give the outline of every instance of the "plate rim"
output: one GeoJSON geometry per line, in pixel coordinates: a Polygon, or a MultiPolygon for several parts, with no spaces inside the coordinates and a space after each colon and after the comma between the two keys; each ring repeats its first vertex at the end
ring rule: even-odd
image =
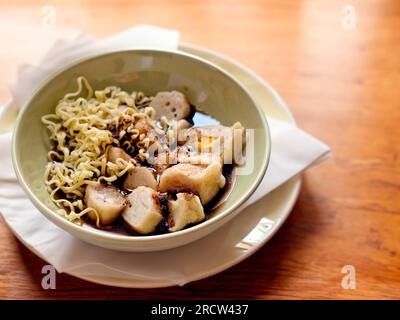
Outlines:
{"type": "MultiPolygon", "coordinates": [[[[287,203],[287,207],[285,208],[285,212],[264,239],[254,246],[244,254],[239,257],[240,258],[233,259],[228,263],[222,264],[218,267],[213,269],[208,269],[203,273],[198,273],[196,277],[190,278],[183,286],[193,282],[205,279],[211,277],[229,269],[245,260],[262,248],[276,233],[282,226],[290,214],[295,204],[299,194],[301,186],[301,174],[298,174],[290,179],[284,184],[292,182],[294,184],[290,199],[287,203]]],[[[145,280],[135,279],[134,281],[138,283],[140,282],[140,285],[132,285],[129,283],[114,282],[107,279],[119,279],[114,277],[100,279],[100,276],[80,275],[75,275],[70,272],[63,272],[69,275],[77,278],[97,284],[120,288],[143,289],[165,288],[178,286],[177,284],[166,280],[163,281],[159,280],[145,280]]],[[[122,280],[126,282],[126,277],[122,280]]]]}

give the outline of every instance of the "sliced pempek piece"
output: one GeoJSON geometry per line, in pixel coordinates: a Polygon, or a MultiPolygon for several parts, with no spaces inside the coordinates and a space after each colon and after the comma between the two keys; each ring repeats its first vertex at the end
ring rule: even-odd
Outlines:
{"type": "Polygon", "coordinates": [[[109,148],[107,154],[107,160],[115,164],[118,159],[122,159],[128,162],[132,159],[123,149],[117,147],[113,147],[113,146],[109,148]]]}
{"type": "Polygon", "coordinates": [[[181,138],[186,139],[186,142],[180,147],[182,150],[186,150],[186,154],[182,151],[178,158],[178,163],[190,163],[194,164],[199,163],[208,163],[220,157],[220,162],[224,164],[230,164],[234,163],[238,164],[242,164],[242,155],[243,147],[246,142],[246,134],[245,129],[238,121],[230,127],[219,125],[215,126],[193,127],[187,130],[181,138]]]}
{"type": "Polygon", "coordinates": [[[145,186],[151,188],[155,190],[157,189],[157,182],[153,173],[153,170],[149,168],[145,167],[135,167],[131,169],[130,169],[126,178],[123,185],[124,189],[131,190],[132,190],[140,186],[145,186]]]}
{"type": "Polygon", "coordinates": [[[226,182],[225,178],[222,174],[222,167],[220,163],[213,163],[207,166],[203,166],[183,163],[182,164],[178,164],[167,169],[161,174],[159,189],[162,192],[169,192],[173,193],[184,192],[190,192],[199,195],[202,203],[204,205],[214,198],[220,189],[224,187],[226,182]]]}
{"type": "Polygon", "coordinates": [[[127,224],[134,230],[142,234],[148,234],[154,232],[157,226],[163,219],[158,193],[154,190],[150,188],[142,186],[139,186],[128,195],[129,204],[124,210],[122,215],[127,224]]]}
{"type": "Polygon", "coordinates": [[[164,116],[169,120],[173,119],[178,120],[186,118],[190,115],[191,109],[189,104],[184,94],[180,92],[176,91],[172,91],[168,92],[159,92],[152,100],[149,106],[153,108],[156,112],[157,120],[164,116]]]}
{"type": "MultiPolygon", "coordinates": [[[[109,185],[98,184],[94,185],[88,185],[86,189],[84,200],[87,207],[92,208],[96,211],[99,217],[100,225],[109,225],[119,217],[122,211],[127,205],[127,201],[125,197],[120,193],[116,187],[109,185]]],[[[89,218],[97,223],[97,215],[93,211],[89,211],[88,214],[89,218]]]]}
{"type": "Polygon", "coordinates": [[[168,203],[169,212],[170,212],[168,217],[169,231],[172,232],[178,231],[182,229],[186,226],[190,224],[196,223],[204,220],[205,216],[203,207],[198,196],[188,193],[177,193],[177,200],[170,200],[168,203]]]}

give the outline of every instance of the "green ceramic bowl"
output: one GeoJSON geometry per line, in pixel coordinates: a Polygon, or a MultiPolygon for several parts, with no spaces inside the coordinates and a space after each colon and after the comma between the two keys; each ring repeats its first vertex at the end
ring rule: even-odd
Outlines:
{"type": "Polygon", "coordinates": [[[124,251],[151,251],[167,249],[183,245],[205,236],[233,218],[238,212],[239,206],[245,202],[256,189],[266,170],[270,154],[270,136],[265,116],[244,87],[220,68],[197,57],[179,52],[155,50],[128,50],[104,54],[82,59],[50,76],[44,81],[19,113],[15,128],[12,151],[14,168],[17,176],[26,193],[41,213],[58,226],[75,236],[90,243],[107,248],[124,251]],[[58,101],[65,93],[76,91],[76,77],[84,75],[97,90],[110,85],[116,85],[127,91],[139,90],[150,96],[160,91],[176,89],[185,93],[191,103],[205,111],[225,125],[230,125],[239,120],[246,128],[254,129],[254,160],[248,174],[238,176],[228,198],[216,211],[210,219],[193,227],[175,233],[150,236],[125,236],[93,228],[86,224],[82,226],[68,221],[56,213],[56,208],[46,189],[43,178],[47,160],[46,156],[50,146],[47,130],[41,122],[41,116],[53,112],[58,101]]]}

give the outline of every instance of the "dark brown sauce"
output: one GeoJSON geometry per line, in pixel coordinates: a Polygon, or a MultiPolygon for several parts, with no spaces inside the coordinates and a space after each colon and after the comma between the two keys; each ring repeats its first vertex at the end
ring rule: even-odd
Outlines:
{"type": "MultiPolygon", "coordinates": [[[[168,200],[174,199],[175,195],[171,194],[160,194],[160,204],[164,217],[162,221],[158,226],[155,232],[151,234],[145,235],[140,234],[133,230],[130,226],[126,224],[123,218],[119,217],[112,225],[102,228],[100,228],[120,235],[135,236],[149,236],[151,235],[168,233],[168,223],[167,219],[168,211],[168,200]]],[[[204,206],[204,211],[206,215],[206,220],[212,218],[217,213],[219,208],[229,196],[233,189],[236,179],[236,174],[235,165],[223,165],[223,174],[226,179],[226,184],[210,202],[204,206]]],[[[195,126],[211,126],[220,124],[219,121],[207,114],[197,111],[196,113],[194,110],[189,120],[195,126]]],[[[122,185],[126,175],[125,175],[113,183],[120,189],[122,191],[122,185]]],[[[85,217],[84,217],[83,221],[94,228],[97,228],[95,222],[92,221],[85,217]]],[[[189,228],[194,225],[188,225],[185,229],[189,228]]],[[[124,194],[129,194],[125,189],[124,194]]]]}

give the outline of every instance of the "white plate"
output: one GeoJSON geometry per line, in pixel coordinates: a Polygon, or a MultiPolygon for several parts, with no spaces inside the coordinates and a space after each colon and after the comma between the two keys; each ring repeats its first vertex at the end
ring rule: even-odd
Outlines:
{"type": "MultiPolygon", "coordinates": [[[[280,187],[246,209],[239,215],[216,232],[194,243],[186,246],[194,249],[184,251],[197,253],[184,260],[179,249],[173,249],[168,251],[168,258],[171,262],[175,261],[174,255],[179,255],[180,269],[186,270],[187,282],[199,280],[219,273],[241,262],[262,247],[276,232],[282,225],[290,213],[297,199],[300,190],[301,176],[295,176],[280,187]],[[186,265],[182,267],[182,260],[186,265]]],[[[187,44],[180,44],[179,49],[206,59],[220,66],[230,73],[248,88],[258,102],[263,108],[267,115],[297,125],[288,107],[275,91],[257,75],[245,67],[230,59],[214,52],[187,44]]],[[[175,283],[158,279],[139,279],[129,274],[116,276],[110,265],[109,272],[101,276],[83,276],[68,272],[73,276],[96,283],[120,287],[137,288],[152,288],[173,286],[175,283]]],[[[154,252],[153,255],[160,255],[160,259],[165,258],[165,253],[154,252]]]]}

